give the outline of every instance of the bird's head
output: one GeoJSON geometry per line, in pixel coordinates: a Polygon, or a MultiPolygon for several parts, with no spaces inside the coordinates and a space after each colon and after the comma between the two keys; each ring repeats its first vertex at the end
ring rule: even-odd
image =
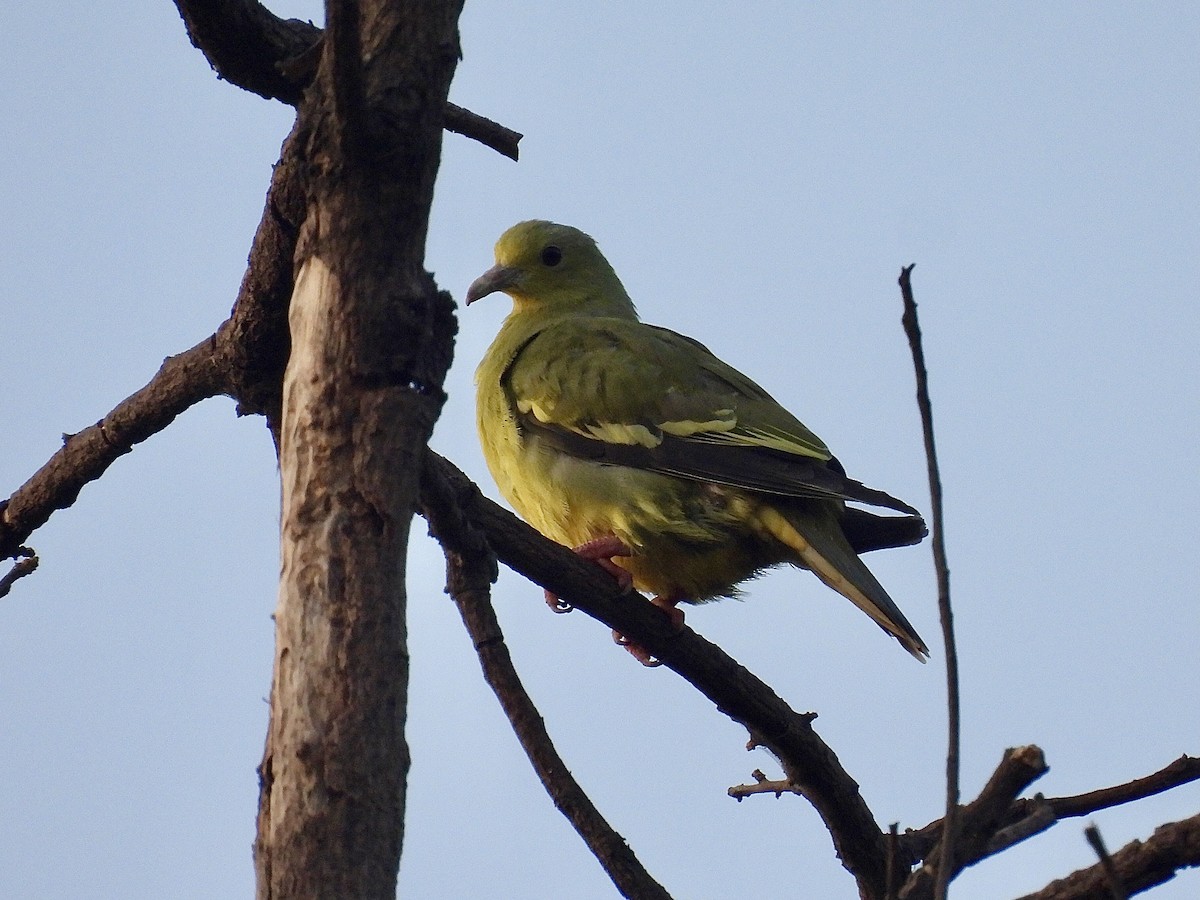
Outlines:
{"type": "Polygon", "coordinates": [[[495,292],[504,292],[512,298],[517,309],[560,309],[577,313],[620,316],[633,315],[633,305],[614,271],[590,236],[573,227],[540,220],[530,220],[514,225],[501,235],[495,246],[495,265],[471,284],[466,295],[467,305],[495,292]]]}

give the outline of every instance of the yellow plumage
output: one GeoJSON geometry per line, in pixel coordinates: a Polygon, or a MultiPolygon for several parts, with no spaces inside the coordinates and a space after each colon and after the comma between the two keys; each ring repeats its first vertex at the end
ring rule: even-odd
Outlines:
{"type": "Polygon", "coordinates": [[[924,535],[924,524],[906,504],[847,478],[822,442],[756,384],[687,337],[640,322],[624,287],[591,238],[574,228],[532,220],[510,228],[496,244],[496,265],[470,286],[468,304],[498,290],[510,294],[514,306],[477,370],[477,417],[483,452],[501,493],[520,515],[548,537],[571,547],[614,536],[630,553],[612,560],[630,573],[636,588],[656,594],[666,604],[703,601],[736,593],[739,582],[783,562],[809,568],[825,583],[854,602],[920,660],[927,656],[926,646],[856,554],[868,549],[914,543],[924,535]],[[845,507],[846,499],[885,506],[911,515],[883,517],[845,507]]]}

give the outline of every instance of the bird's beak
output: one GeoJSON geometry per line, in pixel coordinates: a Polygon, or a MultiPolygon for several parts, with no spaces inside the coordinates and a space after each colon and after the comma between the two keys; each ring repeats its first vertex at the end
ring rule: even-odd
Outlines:
{"type": "Polygon", "coordinates": [[[519,283],[521,271],[514,267],[507,267],[497,264],[476,279],[468,288],[465,301],[467,306],[488,295],[498,291],[505,291],[519,283]]]}

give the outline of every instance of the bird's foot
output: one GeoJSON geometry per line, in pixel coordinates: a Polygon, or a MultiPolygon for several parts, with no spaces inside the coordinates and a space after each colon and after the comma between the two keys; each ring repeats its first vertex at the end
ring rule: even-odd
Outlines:
{"type": "MultiPolygon", "coordinates": [[[[614,642],[622,646],[643,665],[649,667],[656,667],[662,665],[662,661],[657,659],[643,646],[630,640],[615,630],[612,633],[614,642]]],[[[681,631],[684,625],[685,616],[683,611],[677,608],[677,604],[684,598],[680,596],[656,596],[650,600],[656,606],[663,610],[668,616],[675,631],[681,631]]]]}
{"type": "MultiPolygon", "coordinates": [[[[625,569],[613,562],[613,556],[631,556],[631,549],[614,536],[610,535],[589,541],[574,548],[574,552],[583,558],[594,562],[615,578],[623,592],[632,589],[632,575],[625,569]]],[[[550,590],[545,590],[545,601],[552,611],[559,613],[567,613],[573,610],[572,606],[561,599],[550,590]]]]}

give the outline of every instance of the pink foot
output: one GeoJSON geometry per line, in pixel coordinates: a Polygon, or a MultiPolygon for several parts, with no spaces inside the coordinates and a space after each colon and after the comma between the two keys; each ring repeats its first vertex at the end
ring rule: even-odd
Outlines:
{"type": "MultiPolygon", "coordinates": [[[[575,548],[574,552],[583,558],[595,562],[616,579],[623,592],[632,589],[632,575],[625,569],[613,562],[612,557],[619,556],[625,557],[631,555],[631,550],[612,534],[589,541],[575,548]]],[[[555,613],[566,613],[572,611],[573,607],[562,600],[553,592],[545,590],[545,602],[555,613]]]]}
{"type": "MultiPolygon", "coordinates": [[[[622,646],[643,665],[649,667],[656,667],[662,665],[661,660],[656,659],[647,649],[614,630],[612,633],[614,642],[622,646]]],[[[672,627],[677,631],[682,630],[685,617],[683,611],[677,608],[677,604],[683,600],[683,596],[656,596],[650,601],[656,606],[663,610],[670,618],[672,627]]]]}

